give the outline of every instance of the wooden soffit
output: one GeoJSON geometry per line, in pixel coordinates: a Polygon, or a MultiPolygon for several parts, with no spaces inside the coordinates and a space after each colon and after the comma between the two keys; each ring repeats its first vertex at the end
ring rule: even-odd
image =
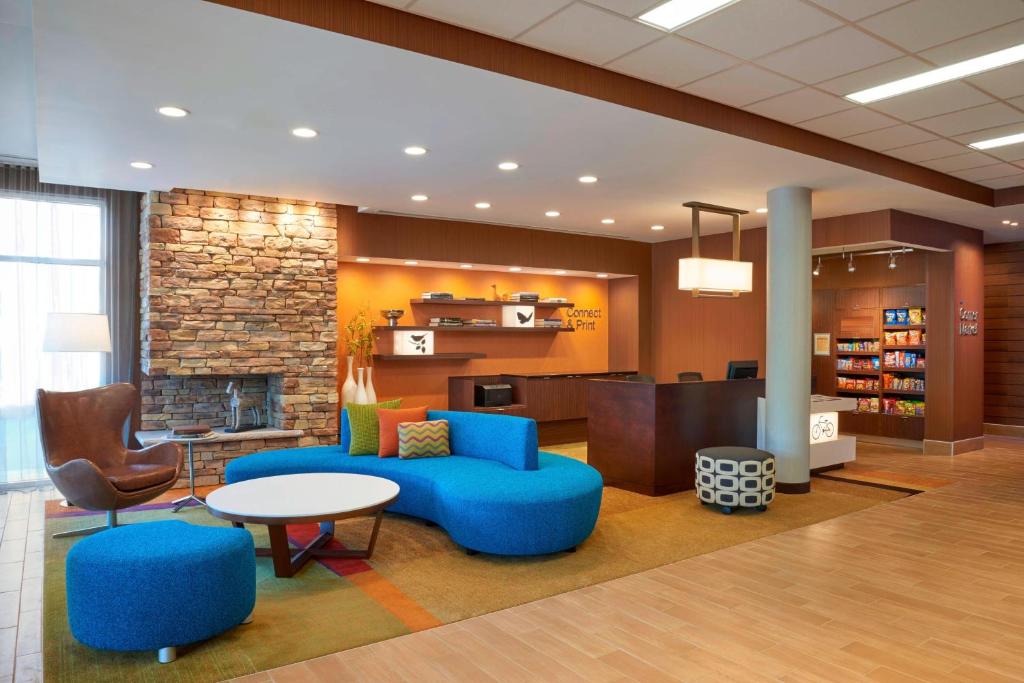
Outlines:
{"type": "Polygon", "coordinates": [[[1024,187],[995,190],[867,149],[696,96],[520,44],[364,0],[206,0],[222,5],[427,55],[540,84],[816,157],[984,205],[1000,206],[1024,202],[1024,187]]]}

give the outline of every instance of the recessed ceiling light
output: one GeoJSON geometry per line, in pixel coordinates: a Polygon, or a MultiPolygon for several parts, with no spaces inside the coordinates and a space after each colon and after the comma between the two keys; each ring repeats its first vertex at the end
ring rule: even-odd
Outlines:
{"type": "Polygon", "coordinates": [[[370,258],[366,257],[358,257],[357,256],[356,261],[360,263],[366,263],[370,262],[370,258]]]}
{"type": "Polygon", "coordinates": [[[461,263],[460,268],[467,269],[472,269],[473,267],[473,265],[469,264],[462,264],[461,263]]]}
{"type": "Polygon", "coordinates": [[[654,231],[662,231],[666,228],[665,227],[664,225],[657,224],[651,226],[651,230],[654,231]]]}
{"type": "Polygon", "coordinates": [[[130,166],[136,169],[147,170],[153,168],[153,166],[151,163],[144,161],[134,161],[130,162],[130,166]]]}
{"type": "Polygon", "coordinates": [[[427,154],[428,150],[424,147],[420,146],[409,146],[404,149],[404,153],[410,156],[419,156],[427,154]]]}
{"type": "Polygon", "coordinates": [[[552,218],[558,217],[560,216],[560,212],[555,210],[550,210],[545,212],[545,216],[552,218]]]}
{"type": "Polygon", "coordinates": [[[762,207],[755,210],[755,213],[761,214],[765,214],[769,211],[768,210],[767,208],[762,207]]]}
{"type": "Polygon", "coordinates": [[[563,270],[559,269],[561,270],[556,270],[555,273],[557,275],[566,275],[567,271],[563,270]]]}
{"type": "Polygon", "coordinates": [[[519,168],[519,164],[515,162],[511,161],[507,161],[499,163],[498,167],[500,170],[509,171],[515,170],[519,168]]]}
{"type": "Polygon", "coordinates": [[[606,273],[598,273],[597,272],[596,277],[599,278],[605,279],[603,278],[608,278],[608,274],[606,273]]]}
{"type": "Polygon", "coordinates": [[[302,138],[313,138],[317,136],[318,132],[312,128],[304,127],[300,127],[294,128],[291,132],[294,136],[302,138]]]}
{"type": "Polygon", "coordinates": [[[579,182],[585,184],[591,184],[596,183],[598,179],[596,176],[589,175],[585,175],[578,178],[579,182]]]}
{"type": "Polygon", "coordinates": [[[1024,142],[1024,133],[1018,133],[1012,135],[985,140],[969,144],[969,147],[980,150],[985,150],[1014,144],[1024,142]]]}
{"type": "Polygon", "coordinates": [[[411,201],[422,202],[426,201],[430,198],[424,194],[415,194],[411,196],[411,201]]]}
{"type": "Polygon", "coordinates": [[[846,98],[862,104],[866,104],[951,81],[960,79],[1024,60],[1024,44],[1012,47],[935,69],[846,95],[846,98]]]}
{"type": "Polygon", "coordinates": [[[188,110],[174,106],[162,106],[157,109],[159,114],[169,117],[178,118],[187,116],[190,112],[188,110]]]}
{"type": "Polygon", "coordinates": [[[475,208],[480,209],[487,209],[491,208],[491,204],[488,202],[478,202],[475,204],[475,208]]]}
{"type": "Polygon", "coordinates": [[[606,225],[610,225],[615,223],[615,219],[611,218],[605,218],[601,220],[601,223],[606,225]]]}
{"type": "Polygon", "coordinates": [[[1019,225],[1017,221],[1013,221],[1015,222],[1011,222],[1010,225],[1012,227],[1016,227],[1019,225]]]}
{"type": "Polygon", "coordinates": [[[514,266],[509,268],[510,273],[511,272],[521,272],[523,268],[516,266],[514,266]]]}
{"type": "Polygon", "coordinates": [[[404,265],[413,266],[418,265],[418,261],[414,260],[408,260],[404,261],[404,265]]]}
{"type": "Polygon", "coordinates": [[[1004,225],[1010,225],[1011,221],[1009,220],[1003,220],[1002,223],[1004,225]]]}
{"type": "Polygon", "coordinates": [[[637,21],[671,32],[687,24],[698,20],[737,1],[738,0],[670,0],[639,16],[637,21]]]}

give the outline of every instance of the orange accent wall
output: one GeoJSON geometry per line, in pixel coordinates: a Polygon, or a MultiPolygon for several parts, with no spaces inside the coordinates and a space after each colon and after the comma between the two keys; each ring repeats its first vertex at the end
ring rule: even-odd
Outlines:
{"type": "MultiPolygon", "coordinates": [[[[492,284],[497,284],[499,294],[516,291],[537,291],[542,296],[561,296],[576,304],[574,311],[598,310],[601,316],[578,318],[593,323],[593,330],[580,329],[573,333],[523,334],[497,332],[435,333],[435,352],[479,352],[488,354],[486,358],[463,361],[379,361],[374,370],[374,384],[379,398],[402,397],[405,406],[427,405],[432,408],[447,408],[447,380],[449,376],[528,372],[579,372],[608,370],[608,281],[599,279],[421,267],[363,264],[343,262],[338,264],[338,315],[341,334],[345,325],[360,306],[368,305],[374,325],[386,324],[379,311],[385,308],[399,308],[406,311],[400,325],[426,325],[433,316],[493,318],[501,325],[501,307],[410,305],[410,299],[418,299],[423,291],[449,291],[459,298],[469,296],[493,298],[492,284]]],[[[346,365],[344,343],[339,339],[339,389],[345,379],[346,365]]],[[[541,314],[569,320],[569,309],[547,309],[541,314]]],[[[389,332],[378,333],[381,353],[390,351],[389,332]]]]}

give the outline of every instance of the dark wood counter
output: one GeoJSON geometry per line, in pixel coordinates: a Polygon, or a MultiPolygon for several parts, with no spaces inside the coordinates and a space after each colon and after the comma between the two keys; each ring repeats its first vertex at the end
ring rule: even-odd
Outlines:
{"type": "Polygon", "coordinates": [[[658,384],[598,380],[588,381],[588,462],[600,471],[607,485],[649,495],[663,495],[694,488],[695,451],[710,446],[756,446],[757,414],[757,398],[764,395],[764,379],[658,384]]]}

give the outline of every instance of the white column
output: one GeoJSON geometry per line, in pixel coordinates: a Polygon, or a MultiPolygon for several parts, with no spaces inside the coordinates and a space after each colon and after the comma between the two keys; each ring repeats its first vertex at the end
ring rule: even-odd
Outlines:
{"type": "Polygon", "coordinates": [[[765,424],[766,449],[775,455],[778,491],[782,493],[802,493],[810,490],[809,455],[809,408],[811,373],[812,308],[811,283],[811,190],[803,187],[780,187],[768,192],[767,263],[766,415],[765,424]]]}

